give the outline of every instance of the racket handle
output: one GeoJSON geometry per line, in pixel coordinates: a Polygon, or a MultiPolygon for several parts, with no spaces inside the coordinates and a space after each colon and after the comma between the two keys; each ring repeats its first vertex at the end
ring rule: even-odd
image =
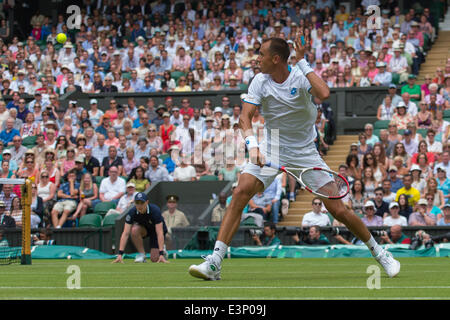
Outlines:
{"type": "Polygon", "coordinates": [[[283,169],[282,168],[282,167],[274,163],[268,162],[265,164],[265,166],[269,167],[279,170],[283,169]]]}

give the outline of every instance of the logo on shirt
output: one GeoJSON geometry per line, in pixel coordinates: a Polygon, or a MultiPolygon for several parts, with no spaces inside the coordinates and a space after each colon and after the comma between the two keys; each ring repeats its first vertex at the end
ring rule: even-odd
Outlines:
{"type": "Polygon", "coordinates": [[[291,92],[292,97],[293,96],[297,93],[297,88],[292,88],[290,94],[291,92]]]}

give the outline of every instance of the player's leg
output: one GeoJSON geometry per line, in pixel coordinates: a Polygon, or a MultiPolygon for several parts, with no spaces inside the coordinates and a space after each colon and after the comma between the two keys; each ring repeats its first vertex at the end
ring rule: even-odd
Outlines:
{"type": "Polygon", "coordinates": [[[227,251],[228,246],[240,225],[242,212],[249,201],[257,192],[264,189],[264,184],[254,175],[248,173],[244,173],[240,176],[238,185],[234,190],[231,201],[227,209],[221,224],[213,253],[204,258],[207,260],[199,265],[190,265],[189,272],[192,276],[206,280],[220,280],[220,275],[221,263],[227,251]]]}
{"type": "Polygon", "coordinates": [[[371,235],[366,226],[358,216],[346,208],[342,200],[331,200],[326,198],[322,198],[323,202],[328,211],[334,218],[346,225],[347,228],[357,237],[363,242],[367,242],[370,238],[371,235]]]}
{"type": "Polygon", "coordinates": [[[358,238],[365,243],[375,258],[384,268],[389,277],[394,277],[400,272],[400,263],[392,257],[392,255],[378,244],[370,233],[367,227],[358,216],[346,208],[342,200],[332,200],[325,198],[323,198],[324,205],[333,217],[344,224],[358,238]]]}
{"type": "Polygon", "coordinates": [[[138,253],[137,258],[136,256],[135,262],[145,262],[145,251],[144,247],[143,240],[147,235],[147,230],[142,226],[137,224],[133,224],[131,231],[131,236],[132,242],[136,249],[138,253]]]}
{"type": "Polygon", "coordinates": [[[240,177],[238,186],[234,190],[231,201],[227,209],[221,224],[218,235],[217,240],[229,245],[233,237],[240,225],[242,212],[249,201],[256,193],[264,189],[264,185],[259,179],[252,175],[244,172],[240,177]]]}

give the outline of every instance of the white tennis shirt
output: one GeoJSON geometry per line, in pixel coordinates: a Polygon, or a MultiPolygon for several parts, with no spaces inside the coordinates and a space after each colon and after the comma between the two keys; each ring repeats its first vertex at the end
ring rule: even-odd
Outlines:
{"type": "Polygon", "coordinates": [[[314,140],[316,137],[316,131],[314,127],[317,115],[317,107],[312,101],[312,97],[309,92],[311,85],[298,67],[292,68],[288,77],[282,84],[277,83],[273,81],[270,75],[261,73],[256,75],[250,85],[244,101],[261,107],[261,113],[265,120],[265,129],[266,149],[260,142],[260,149],[263,154],[267,155],[266,150],[273,155],[279,152],[280,160],[286,160],[296,158],[307,148],[315,147],[314,140]]]}

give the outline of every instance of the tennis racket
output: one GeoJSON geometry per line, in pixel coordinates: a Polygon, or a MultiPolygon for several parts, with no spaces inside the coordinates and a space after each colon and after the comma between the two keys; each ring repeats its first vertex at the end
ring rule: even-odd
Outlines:
{"type": "Polygon", "coordinates": [[[273,168],[283,172],[293,177],[308,191],[320,197],[336,200],[344,198],[349,192],[350,188],[348,181],[341,175],[331,170],[316,167],[306,168],[289,168],[268,162],[265,166],[273,168]],[[300,172],[298,175],[291,171],[300,172]]]}

